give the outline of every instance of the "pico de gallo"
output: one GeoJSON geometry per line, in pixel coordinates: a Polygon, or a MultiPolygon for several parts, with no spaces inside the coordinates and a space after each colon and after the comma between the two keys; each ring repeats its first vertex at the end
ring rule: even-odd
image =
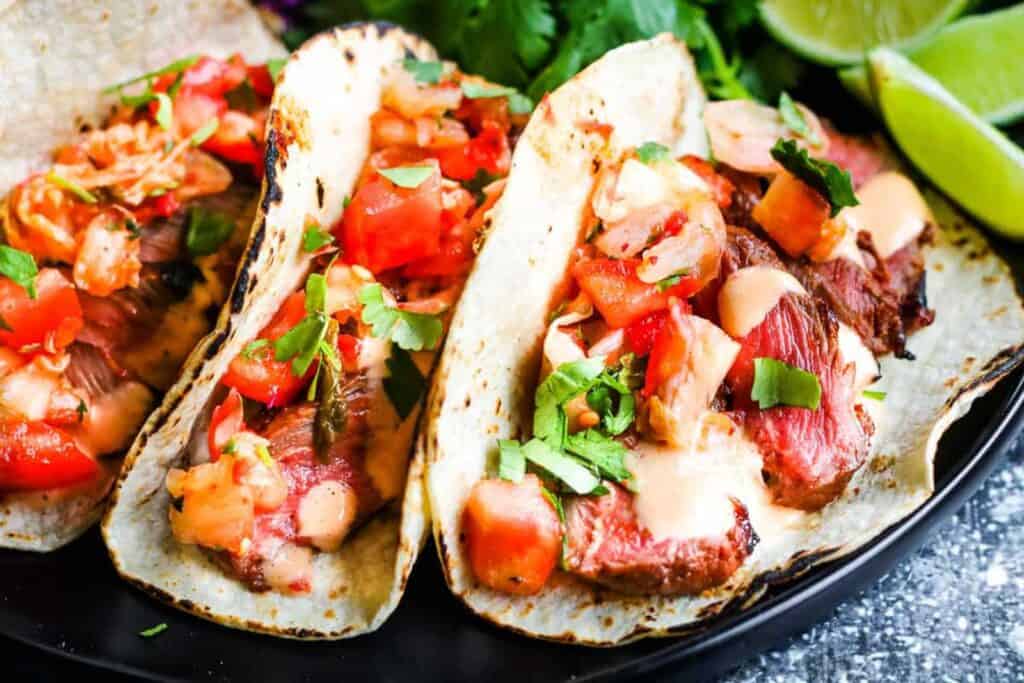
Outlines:
{"type": "Polygon", "coordinates": [[[777,109],[742,100],[711,103],[704,114],[715,163],[691,156],[676,159],[657,141],[639,145],[599,172],[570,270],[570,291],[552,312],[544,340],[541,380],[536,391],[532,438],[497,442],[497,471],[474,485],[462,510],[461,535],[468,564],[480,585],[509,594],[537,594],[557,569],[625,594],[694,595],[727,582],[763,540],[837,499],[866,458],[874,425],[864,402],[885,399],[868,388],[878,377],[875,353],[896,352],[907,359],[906,334],[932,321],[924,299],[922,246],[928,242],[930,214],[913,185],[891,167],[878,143],[839,135],[786,96],[777,109]]]}
{"type": "Polygon", "coordinates": [[[370,153],[336,226],[307,225],[301,247],[313,257],[313,266],[302,289],[289,295],[269,325],[243,348],[221,380],[209,424],[205,453],[194,453],[190,468],[170,470],[165,483],[174,500],[169,513],[173,536],[181,543],[198,545],[252,590],[299,594],[311,591],[313,554],[337,550],[353,530],[402,494],[416,419],[434,357],[470,269],[487,214],[503,190],[513,144],[531,107],[522,94],[459,72],[449,63],[403,60],[385,72],[381,108],[372,116],[370,153]]]}
{"type": "Polygon", "coordinates": [[[50,170],[30,176],[14,188],[1,204],[4,244],[0,246],[0,470],[0,492],[51,490],[94,481],[103,471],[97,458],[125,451],[158,397],[173,382],[188,352],[213,323],[228,292],[249,227],[246,216],[258,190],[263,144],[263,124],[279,62],[251,66],[236,54],[227,59],[193,55],[105,91],[119,97],[119,104],[103,126],[85,132],[55,152],[50,170]]]}

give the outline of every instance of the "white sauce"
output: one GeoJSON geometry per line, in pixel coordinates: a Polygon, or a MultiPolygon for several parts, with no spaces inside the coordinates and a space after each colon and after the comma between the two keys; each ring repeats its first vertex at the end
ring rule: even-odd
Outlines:
{"type": "Polygon", "coordinates": [[[844,323],[839,323],[838,344],[841,356],[845,362],[854,364],[855,370],[854,388],[858,393],[880,377],[880,370],[879,365],[875,357],[855,331],[844,323]]]}
{"type": "Polygon", "coordinates": [[[761,537],[775,536],[799,523],[807,513],[773,505],[761,474],[762,460],[756,446],[743,435],[741,430],[724,415],[705,411],[691,425],[689,443],[673,448],[642,442],[627,455],[627,465],[635,479],[634,509],[641,525],[649,530],[656,539],[680,539],[718,536],[726,533],[736,524],[732,498],[746,506],[752,526],[761,537]]]}
{"type": "Polygon", "coordinates": [[[934,222],[930,209],[912,181],[898,172],[885,172],[875,176],[857,191],[859,205],[842,209],[841,215],[853,233],[863,230],[871,233],[877,253],[883,258],[887,258],[916,238],[928,224],[934,222]]]}
{"type": "Polygon", "coordinates": [[[264,578],[271,588],[279,592],[286,593],[291,592],[291,584],[304,580],[309,581],[312,577],[312,551],[308,548],[295,545],[288,543],[284,543],[265,559],[262,566],[264,578]]]}
{"type": "Polygon", "coordinates": [[[351,488],[338,481],[324,481],[311,488],[300,501],[297,513],[298,531],[300,536],[308,538],[313,545],[322,550],[330,552],[338,548],[350,528],[355,516],[357,501],[351,488]]]}
{"type": "Polygon", "coordinates": [[[665,203],[673,203],[680,194],[692,192],[707,194],[710,190],[702,178],[685,166],[673,160],[645,164],[637,159],[631,158],[624,162],[618,172],[608,171],[600,180],[592,204],[595,215],[606,223],[607,228],[625,219],[631,214],[642,209],[665,203]]]}
{"type": "Polygon", "coordinates": [[[718,297],[718,310],[723,329],[734,338],[742,338],[760,324],[786,293],[806,293],[798,281],[787,272],[767,266],[752,266],[734,272],[721,287],[718,297]]]}

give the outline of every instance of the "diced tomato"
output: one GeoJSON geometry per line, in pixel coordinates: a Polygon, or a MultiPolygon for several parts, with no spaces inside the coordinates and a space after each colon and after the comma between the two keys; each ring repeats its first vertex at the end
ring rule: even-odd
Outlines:
{"type": "Polygon", "coordinates": [[[479,134],[463,145],[439,150],[437,155],[444,177],[460,180],[470,180],[481,170],[493,175],[503,176],[509,172],[511,157],[507,136],[499,125],[491,121],[485,121],[479,134]]]}
{"type": "Polygon", "coordinates": [[[287,404],[301,391],[311,373],[315,371],[315,364],[311,366],[306,376],[299,377],[292,373],[291,361],[276,361],[272,344],[305,317],[305,296],[303,292],[296,292],[289,297],[273,320],[261,333],[259,338],[271,343],[253,351],[248,358],[244,353],[233,359],[226,374],[221,381],[224,385],[235,389],[243,396],[263,403],[269,407],[275,407],[287,404]]]}
{"type": "MultiPolygon", "coordinates": [[[[189,91],[216,98],[220,98],[240,85],[247,77],[247,67],[241,56],[237,54],[226,60],[208,56],[201,57],[181,74],[181,83],[179,93],[189,91]]],[[[178,78],[178,74],[167,74],[157,79],[153,88],[157,92],[166,91],[178,78]]]]}
{"type": "Polygon", "coordinates": [[[479,582],[492,589],[520,595],[534,594],[543,587],[558,561],[563,531],[558,515],[543,494],[543,486],[535,475],[529,474],[519,484],[497,479],[486,479],[476,483],[463,510],[462,527],[471,569],[479,582]]]}
{"type": "Polygon", "coordinates": [[[445,277],[459,275],[468,272],[472,264],[474,254],[471,247],[457,239],[446,237],[442,242],[439,252],[426,258],[414,261],[403,268],[402,275],[407,278],[414,279],[433,277],[445,277]]]}
{"type": "Polygon", "coordinates": [[[5,277],[0,277],[0,318],[3,322],[0,331],[0,344],[15,349],[37,344],[54,351],[61,350],[73,342],[83,326],[82,311],[74,285],[59,270],[52,268],[43,268],[36,278],[37,297],[33,300],[22,287],[5,277]]]}
{"type": "Polygon", "coordinates": [[[262,139],[263,131],[261,123],[254,117],[239,111],[227,110],[220,116],[219,125],[211,137],[203,143],[202,148],[227,160],[244,164],[250,164],[258,169],[262,163],[263,149],[262,139]]]}
{"type": "Polygon", "coordinates": [[[693,155],[688,155],[682,158],[682,163],[699,176],[707,183],[718,206],[722,209],[728,208],[731,204],[735,187],[731,181],[717,172],[707,160],[693,155]]]}
{"type": "Polygon", "coordinates": [[[639,261],[632,259],[617,260],[605,258],[598,258],[578,263],[573,270],[573,274],[581,290],[589,296],[607,323],[614,328],[626,327],[652,313],[665,309],[671,296],[686,296],[684,282],[664,291],[659,290],[658,285],[641,282],[636,273],[639,261]]]}
{"type": "Polygon", "coordinates": [[[367,176],[355,194],[335,232],[344,246],[346,262],[360,264],[376,274],[435,254],[439,251],[442,223],[441,176],[436,171],[415,188],[401,188],[378,173],[367,176]]]}
{"type": "Polygon", "coordinates": [[[54,489],[81,483],[95,476],[99,470],[97,462],[82,452],[71,437],[61,431],[42,422],[30,422],[19,420],[5,419],[0,422],[0,491],[16,491],[54,489]]]}
{"type": "Polygon", "coordinates": [[[358,371],[359,367],[358,359],[359,353],[359,339],[355,336],[344,334],[338,334],[337,347],[344,369],[348,372],[353,372],[358,371]]]}
{"type": "Polygon", "coordinates": [[[211,461],[218,460],[225,445],[238,433],[246,428],[244,418],[242,397],[236,389],[231,389],[224,401],[215,408],[212,414],[208,431],[208,444],[211,461]]]}
{"type": "Polygon", "coordinates": [[[812,248],[821,237],[823,224],[829,216],[829,203],[824,197],[805,183],[787,172],[780,172],[773,180],[764,196],[752,211],[752,216],[787,254],[795,258],[812,248]]]}
{"type": "Polygon", "coordinates": [[[669,313],[665,317],[654,341],[648,362],[643,392],[644,396],[651,396],[662,383],[677,373],[687,357],[686,336],[680,330],[681,316],[689,314],[690,308],[686,303],[678,299],[673,299],[669,313]]]}
{"type": "Polygon", "coordinates": [[[651,353],[655,340],[667,318],[667,311],[658,311],[636,321],[625,329],[625,337],[630,350],[638,356],[645,356],[651,353]]]}
{"type": "MultiPolygon", "coordinates": [[[[177,93],[173,103],[173,121],[179,136],[183,138],[191,135],[213,119],[221,117],[227,110],[227,102],[222,98],[198,92],[183,89],[177,93]]],[[[158,102],[151,102],[150,107],[151,114],[155,116],[158,106],[158,102]]]]}
{"type": "Polygon", "coordinates": [[[271,99],[275,85],[268,68],[266,64],[248,66],[248,78],[253,90],[258,96],[267,99],[271,99]]]}
{"type": "Polygon", "coordinates": [[[157,217],[169,217],[173,215],[181,208],[181,204],[178,200],[173,192],[168,192],[158,197],[148,199],[142,204],[133,210],[136,222],[140,224],[145,224],[157,217]]]}
{"type": "Polygon", "coordinates": [[[463,97],[459,107],[454,113],[455,118],[469,125],[472,129],[477,131],[481,130],[489,123],[497,126],[502,132],[507,133],[511,127],[511,123],[508,102],[508,98],[504,97],[486,98],[478,98],[474,99],[463,97]]]}

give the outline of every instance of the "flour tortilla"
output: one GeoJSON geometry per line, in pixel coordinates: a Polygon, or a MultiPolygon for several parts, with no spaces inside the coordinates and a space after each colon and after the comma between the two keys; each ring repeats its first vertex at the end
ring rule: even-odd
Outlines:
{"type": "MultiPolygon", "coordinates": [[[[101,125],[117,98],[100,92],[105,87],[137,76],[193,53],[225,57],[237,51],[256,63],[286,53],[247,2],[240,0],[218,0],[207,2],[154,1],[145,3],[63,0],[17,0],[0,4],[0,70],[2,77],[0,117],[0,196],[31,174],[49,168],[54,148],[71,140],[81,127],[101,125]]],[[[0,495],[0,547],[47,552],[72,541],[100,518],[120,460],[106,459],[103,476],[85,485],[54,491],[0,495]]],[[[171,398],[188,388],[180,382],[169,394],[171,398]]]]}
{"type": "Polygon", "coordinates": [[[935,324],[911,336],[909,348],[918,358],[913,362],[882,358],[884,402],[870,407],[878,429],[870,456],[839,499],[782,535],[765,539],[726,585],[696,597],[626,597],[558,572],[540,594],[529,597],[508,596],[476,585],[459,538],[461,512],[472,486],[494,468],[497,439],[529,435],[542,339],[550,306],[580,237],[582,217],[601,161],[648,140],[656,140],[681,153],[706,153],[698,111],[705,101],[686,48],[668,36],[615,49],[551,95],[538,108],[518,143],[505,193],[493,211],[491,233],[473,271],[452,326],[427,407],[427,486],[435,539],[449,587],[470,609],[492,622],[535,637],[594,645],[615,645],[650,636],[686,633],[726,609],[751,604],[774,582],[789,579],[817,564],[854,551],[921,505],[934,490],[933,457],[940,436],[969,406],[1022,360],[1024,313],[1009,269],[986,244],[982,235],[935,193],[926,193],[938,223],[937,243],[926,250],[928,295],[936,313],[935,324]],[[580,131],[578,121],[595,119],[615,125],[610,144],[580,131]]]}
{"type": "Polygon", "coordinates": [[[311,223],[328,226],[340,219],[344,197],[350,196],[370,149],[370,116],[380,108],[383,69],[404,58],[437,59],[434,49],[423,40],[387,24],[357,24],[326,32],[311,39],[292,55],[277,83],[269,116],[265,183],[245,269],[240,272],[229,309],[223,312],[217,329],[191,356],[186,373],[167,400],[151,417],[127,457],[102,528],[110,555],[122,576],[149,593],[181,609],[228,626],[300,639],[338,639],[376,629],[397,606],[415,559],[428,534],[422,458],[413,457],[402,502],[380,512],[347,539],[338,552],[315,554],[311,594],[287,595],[272,591],[257,594],[214,564],[200,548],[175,542],[167,515],[172,501],[164,483],[169,469],[190,464],[190,442],[204,442],[216,387],[231,361],[270,320],[286,298],[306,279],[312,259],[301,247],[304,228],[311,223]]]}

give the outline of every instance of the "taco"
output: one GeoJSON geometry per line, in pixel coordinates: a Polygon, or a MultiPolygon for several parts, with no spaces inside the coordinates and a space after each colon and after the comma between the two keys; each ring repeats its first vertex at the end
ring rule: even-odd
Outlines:
{"type": "Polygon", "coordinates": [[[495,623],[532,636],[599,646],[686,632],[725,611],[750,605],[770,586],[863,545],[925,501],[934,488],[932,459],[941,432],[1023,357],[1024,313],[1009,271],[974,228],[935,193],[919,190],[880,140],[843,136],[792,100],[777,109],[742,100],[706,104],[685,46],[663,36],[615,49],[542,101],[521,136],[503,197],[494,209],[491,231],[456,313],[425,415],[427,485],[435,538],[449,586],[474,612],[495,623]]]}
{"type": "Polygon", "coordinates": [[[254,238],[255,262],[236,287],[245,298],[215,338],[202,345],[191,391],[163,405],[127,458],[103,531],[114,563],[123,577],[178,607],[227,625],[295,638],[343,638],[377,628],[395,607],[429,528],[422,484],[422,457],[413,457],[413,440],[434,359],[472,263],[489,210],[500,195],[510,163],[512,143],[526,119],[530,103],[513,90],[461,73],[453,64],[440,62],[430,44],[391,25],[357,24],[316,36],[295,52],[278,80],[269,116],[265,188],[254,238]]]}
{"type": "Polygon", "coordinates": [[[231,2],[159,7],[145,14],[65,2],[16,2],[4,9],[0,58],[22,76],[5,79],[4,108],[0,115],[0,306],[0,546],[40,551],[51,550],[75,538],[99,518],[122,457],[161,396],[171,388],[193,346],[210,330],[231,287],[252,223],[261,169],[263,120],[273,86],[266,60],[284,52],[251,11],[231,2]]]}

